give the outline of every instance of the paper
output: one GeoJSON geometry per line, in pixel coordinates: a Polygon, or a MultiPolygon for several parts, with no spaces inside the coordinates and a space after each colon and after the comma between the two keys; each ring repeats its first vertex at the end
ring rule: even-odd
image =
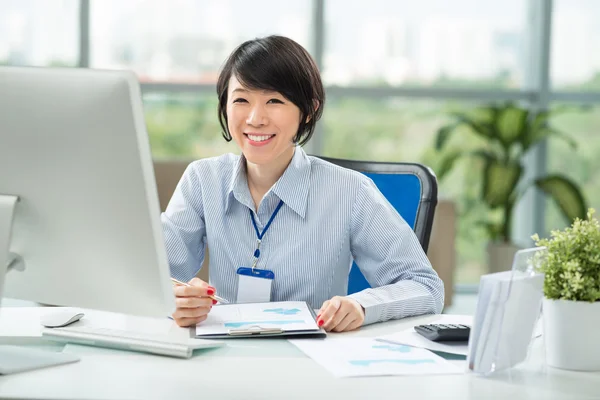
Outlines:
{"type": "MultiPolygon", "coordinates": [[[[424,337],[411,328],[411,329],[388,335],[378,337],[377,340],[383,342],[401,344],[426,349],[454,354],[467,356],[468,352],[468,342],[444,342],[442,343],[434,342],[424,337]]],[[[427,324],[453,324],[471,326],[474,317],[463,315],[440,315],[437,319],[427,324]]]]}
{"type": "Polygon", "coordinates": [[[209,314],[207,319],[196,326],[196,336],[206,335],[227,334],[232,330],[247,329],[254,327],[267,328],[278,328],[284,331],[311,330],[319,330],[313,315],[305,302],[268,302],[264,303],[232,304],[220,305],[214,306],[209,314]]]}
{"type": "Polygon", "coordinates": [[[324,367],[337,377],[379,376],[390,375],[422,375],[445,374],[461,374],[463,370],[431,352],[427,350],[406,346],[379,342],[371,338],[339,338],[329,339],[295,339],[289,341],[320,365],[324,367]]]}

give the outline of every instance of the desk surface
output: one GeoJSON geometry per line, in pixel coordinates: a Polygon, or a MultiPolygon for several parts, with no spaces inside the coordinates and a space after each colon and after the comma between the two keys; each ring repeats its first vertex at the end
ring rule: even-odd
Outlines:
{"type": "MultiPolygon", "coordinates": [[[[467,373],[463,375],[404,377],[336,378],[283,339],[238,339],[229,341],[227,347],[198,351],[193,358],[186,360],[92,347],[68,345],[64,351],[75,352],[83,357],[79,363],[0,377],[0,397],[6,398],[125,399],[191,398],[232,399],[359,399],[409,398],[430,399],[446,398],[469,399],[568,399],[600,398],[600,373],[585,373],[556,370],[545,366],[542,339],[536,339],[528,361],[510,371],[486,378],[467,373]]],[[[415,325],[432,322],[437,316],[425,316],[369,326],[355,332],[331,335],[331,337],[374,337],[409,328],[415,325]]],[[[0,312],[0,342],[15,342],[15,328],[7,328],[7,324],[17,313],[28,320],[40,321],[32,317],[45,309],[5,309],[0,312]]],[[[41,339],[35,339],[36,324],[26,325],[29,333],[24,342],[28,345],[42,345],[41,339]]],[[[45,344],[60,352],[60,345],[45,344]]],[[[172,330],[182,329],[171,325],[172,330]]]]}

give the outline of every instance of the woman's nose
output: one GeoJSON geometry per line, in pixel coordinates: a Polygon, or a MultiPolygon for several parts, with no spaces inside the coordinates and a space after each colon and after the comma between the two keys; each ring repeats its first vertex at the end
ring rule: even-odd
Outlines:
{"type": "Polygon", "coordinates": [[[249,125],[254,126],[260,126],[268,124],[268,119],[267,114],[263,107],[259,105],[255,105],[250,111],[245,122],[249,125]]]}

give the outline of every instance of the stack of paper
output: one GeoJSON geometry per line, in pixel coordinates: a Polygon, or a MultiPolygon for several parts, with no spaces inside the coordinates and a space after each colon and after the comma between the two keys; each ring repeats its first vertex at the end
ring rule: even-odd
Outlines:
{"type": "Polygon", "coordinates": [[[418,375],[441,374],[458,374],[463,372],[460,368],[427,350],[401,345],[380,342],[370,338],[337,338],[333,339],[298,339],[290,341],[308,356],[331,372],[334,376],[341,377],[375,376],[388,375],[418,375]]]}

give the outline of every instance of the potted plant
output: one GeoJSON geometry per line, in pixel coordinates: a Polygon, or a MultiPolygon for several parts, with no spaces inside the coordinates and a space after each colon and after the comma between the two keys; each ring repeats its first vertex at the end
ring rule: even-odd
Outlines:
{"type": "Polygon", "coordinates": [[[598,343],[598,334],[600,330],[600,223],[593,215],[595,210],[589,209],[586,220],[576,219],[571,226],[561,231],[553,231],[550,238],[541,239],[536,235],[532,236],[538,246],[547,247],[547,256],[540,261],[538,268],[544,275],[543,319],[547,362],[550,366],[565,369],[595,371],[600,371],[600,347],[598,343]]]}
{"type": "Polygon", "coordinates": [[[567,177],[560,174],[551,174],[524,182],[522,178],[525,174],[524,156],[534,146],[544,139],[553,136],[566,140],[574,148],[576,143],[565,135],[549,126],[550,111],[534,112],[510,102],[509,103],[479,107],[468,113],[453,113],[454,121],[438,130],[435,142],[435,149],[444,150],[436,172],[440,180],[448,173],[459,159],[466,157],[474,157],[482,160],[480,198],[488,211],[488,219],[480,222],[485,228],[490,241],[488,245],[488,267],[490,272],[510,269],[513,257],[518,248],[511,238],[511,225],[514,208],[524,193],[532,186],[539,188],[556,202],[564,217],[570,222],[577,218],[584,218],[587,207],[583,196],[577,185],[567,177]],[[472,134],[479,138],[480,145],[476,149],[452,148],[450,139],[455,132],[472,134]]]}

